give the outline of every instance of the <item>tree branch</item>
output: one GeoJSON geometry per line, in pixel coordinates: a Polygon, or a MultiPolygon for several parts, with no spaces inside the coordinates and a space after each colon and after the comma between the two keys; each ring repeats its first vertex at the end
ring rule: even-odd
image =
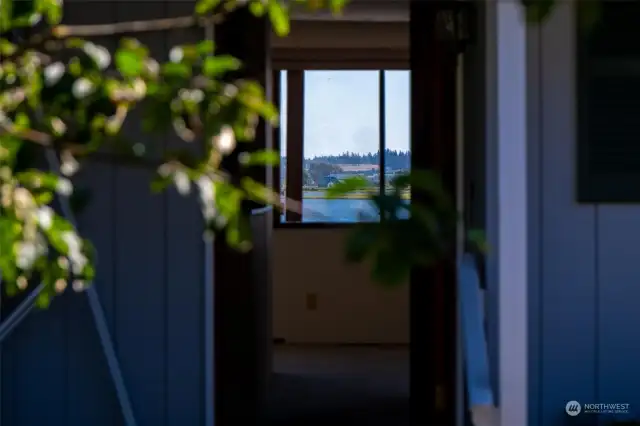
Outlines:
{"type": "Polygon", "coordinates": [[[218,24],[222,22],[223,14],[218,14],[207,17],[187,16],[172,18],[168,18],[122,22],[110,24],[78,25],[58,25],[51,30],[52,35],[57,38],[78,37],[90,37],[130,33],[137,33],[155,31],[162,31],[176,29],[183,29],[210,24],[218,24]]]}
{"type": "Polygon", "coordinates": [[[224,19],[224,14],[218,13],[206,17],[187,16],[172,18],[164,18],[152,20],[145,20],[131,21],[108,24],[74,25],[58,25],[36,34],[21,43],[16,51],[8,55],[3,55],[2,61],[11,61],[30,50],[38,50],[47,46],[47,42],[73,37],[92,37],[131,33],[138,33],[179,29],[184,29],[222,23],[224,19]]]}
{"type": "Polygon", "coordinates": [[[74,155],[81,155],[86,153],[86,149],[80,145],[69,143],[55,143],[54,138],[48,134],[40,131],[29,129],[20,130],[15,128],[10,122],[4,122],[0,121],[0,136],[7,134],[18,138],[25,142],[33,143],[45,148],[50,148],[59,151],[66,151],[74,155]]]}
{"type": "MultiPolygon", "coordinates": [[[[46,133],[34,130],[17,131],[8,124],[0,122],[0,135],[7,134],[20,138],[26,142],[34,143],[45,148],[53,149],[57,152],[63,151],[74,155],[78,155],[83,160],[93,161],[99,163],[115,164],[123,166],[135,167],[156,170],[163,165],[170,163],[174,163],[178,166],[182,165],[179,159],[166,158],[159,160],[154,160],[133,155],[121,155],[114,153],[99,151],[88,153],[80,145],[68,144],[54,146],[52,137],[46,133]]],[[[274,207],[282,211],[286,210],[301,214],[302,212],[302,202],[286,197],[283,203],[281,200],[280,195],[275,193],[274,207]]],[[[215,170],[220,179],[231,180],[231,176],[221,170],[215,170]]]]}

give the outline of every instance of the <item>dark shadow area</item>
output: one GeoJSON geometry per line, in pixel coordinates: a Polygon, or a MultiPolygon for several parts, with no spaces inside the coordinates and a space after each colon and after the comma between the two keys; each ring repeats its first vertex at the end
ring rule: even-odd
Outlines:
{"type": "Polygon", "coordinates": [[[276,345],[274,353],[274,370],[269,387],[267,411],[268,425],[347,425],[351,424],[386,425],[409,425],[409,357],[408,348],[333,346],[294,346],[276,345]]]}

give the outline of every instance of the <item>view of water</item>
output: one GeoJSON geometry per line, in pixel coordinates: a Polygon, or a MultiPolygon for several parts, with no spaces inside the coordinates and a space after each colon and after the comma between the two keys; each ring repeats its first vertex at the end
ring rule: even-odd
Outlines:
{"type": "Polygon", "coordinates": [[[303,198],[303,222],[310,222],[347,223],[360,222],[368,220],[376,220],[380,217],[376,207],[371,201],[364,199],[333,199],[303,198]]]}
{"type": "Polygon", "coordinates": [[[303,199],[303,222],[356,222],[376,219],[379,215],[375,206],[371,201],[362,199],[303,199]]]}

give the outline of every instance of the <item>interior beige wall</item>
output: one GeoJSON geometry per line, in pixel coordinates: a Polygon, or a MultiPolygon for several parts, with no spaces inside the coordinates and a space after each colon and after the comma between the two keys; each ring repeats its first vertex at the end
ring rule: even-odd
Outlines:
{"type": "Polygon", "coordinates": [[[409,311],[408,284],[394,289],[382,288],[374,284],[369,277],[369,272],[365,266],[346,265],[343,259],[343,244],[347,229],[276,229],[274,233],[273,272],[273,325],[274,337],[283,338],[292,343],[409,343],[409,311]],[[315,294],[317,298],[317,310],[307,310],[307,294],[315,294]]]}

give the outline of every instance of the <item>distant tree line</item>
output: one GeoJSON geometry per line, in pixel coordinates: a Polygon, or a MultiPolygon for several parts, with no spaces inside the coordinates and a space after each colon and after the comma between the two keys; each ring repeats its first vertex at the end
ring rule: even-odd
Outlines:
{"type": "MultiPolygon", "coordinates": [[[[379,152],[362,154],[361,153],[345,152],[339,155],[323,156],[317,156],[309,159],[305,159],[305,164],[310,163],[346,164],[352,165],[367,164],[380,164],[380,157],[379,152]]],[[[395,170],[400,169],[409,169],[411,156],[410,151],[404,151],[385,149],[385,166],[395,170]]]]}
{"type": "MultiPolygon", "coordinates": [[[[319,156],[304,159],[304,165],[308,166],[311,164],[323,163],[332,165],[339,164],[359,165],[360,164],[380,164],[379,151],[374,153],[368,153],[364,154],[360,153],[345,152],[339,155],[323,156],[319,156]]],[[[385,166],[394,170],[403,169],[410,169],[410,164],[411,156],[410,151],[403,151],[386,149],[385,152],[385,166]]],[[[286,157],[283,157],[280,165],[281,171],[281,176],[284,177],[286,169],[286,157]]]]}

